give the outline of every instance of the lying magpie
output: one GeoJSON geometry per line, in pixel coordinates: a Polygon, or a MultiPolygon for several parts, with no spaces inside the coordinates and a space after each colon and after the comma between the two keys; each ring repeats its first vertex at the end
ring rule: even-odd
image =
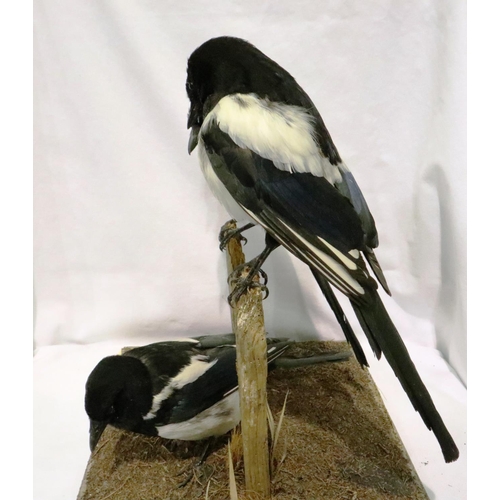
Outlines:
{"type": "MultiPolygon", "coordinates": [[[[196,49],[188,59],[186,89],[190,102],[188,126],[191,130],[188,148],[190,154],[197,145],[202,170],[213,192],[234,218],[248,227],[256,223],[266,230],[266,248],[251,264],[251,272],[245,286],[272,251],[280,244],[308,265],[339,322],[361,366],[369,366],[364,353],[330,285],[335,287],[347,296],[377,358],[384,354],[414,406],[429,429],[435,433],[447,463],[456,460],[460,454],[440,416],[377,292],[377,282],[369,273],[366,262],[385,291],[390,294],[388,285],[374,252],[379,243],[376,226],[362,193],[352,174],[342,160],[318,111],[309,97],[288,72],[248,42],[233,37],[220,37],[209,40],[196,49]]],[[[237,299],[243,291],[241,286],[230,299],[237,299]]]]}
{"type": "MultiPolygon", "coordinates": [[[[150,344],[128,350],[121,355],[109,356],[100,361],[90,374],[86,383],[85,408],[90,420],[90,447],[92,452],[107,424],[129,431],[176,440],[194,441],[225,434],[240,422],[238,385],[236,366],[236,354],[234,335],[228,334],[181,339],[150,344]]],[[[349,352],[329,353],[303,358],[280,358],[293,342],[286,339],[268,339],[268,362],[270,370],[278,366],[289,368],[327,362],[343,361],[350,356],[349,352]]]]}

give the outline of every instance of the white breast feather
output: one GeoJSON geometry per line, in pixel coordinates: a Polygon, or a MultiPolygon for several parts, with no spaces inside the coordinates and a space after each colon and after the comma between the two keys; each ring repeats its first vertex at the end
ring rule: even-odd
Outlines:
{"type": "Polygon", "coordinates": [[[201,135],[212,121],[216,122],[221,130],[229,135],[238,146],[250,149],[264,158],[271,160],[278,169],[291,172],[310,173],[315,176],[326,178],[332,184],[341,181],[341,176],[339,171],[321,152],[314,139],[313,117],[301,107],[279,103],[274,103],[266,99],[262,99],[253,94],[235,94],[223,97],[205,119],[201,129],[201,135]]]}
{"type": "Polygon", "coordinates": [[[222,435],[234,428],[240,422],[239,391],[234,392],[211,407],[205,410],[187,421],[173,424],[169,424],[157,428],[158,434],[162,437],[167,439],[194,440],[204,439],[209,437],[222,435]]]}
{"type": "Polygon", "coordinates": [[[234,199],[215,173],[206,152],[204,144],[200,134],[198,149],[199,160],[202,171],[211,190],[214,195],[234,219],[241,223],[253,222],[234,199]]]}

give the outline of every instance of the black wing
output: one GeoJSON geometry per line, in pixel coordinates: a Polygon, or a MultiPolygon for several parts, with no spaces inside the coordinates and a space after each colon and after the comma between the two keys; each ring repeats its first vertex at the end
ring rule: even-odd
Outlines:
{"type": "Polygon", "coordinates": [[[365,263],[359,253],[366,250],[365,237],[362,221],[348,198],[343,195],[326,179],[307,173],[291,173],[277,169],[273,162],[262,157],[249,149],[237,146],[229,136],[220,130],[217,124],[213,123],[202,132],[203,145],[216,174],[240,206],[278,241],[297,257],[321,271],[335,286],[354,300],[363,301],[364,288],[376,288],[376,283],[368,274],[365,263]]]}
{"type": "Polygon", "coordinates": [[[236,349],[232,347],[218,348],[217,362],[198,378],[194,381],[177,390],[167,399],[163,401],[154,419],[154,424],[157,426],[182,422],[190,419],[222,400],[227,393],[235,389],[238,385],[236,367],[236,349]]]}

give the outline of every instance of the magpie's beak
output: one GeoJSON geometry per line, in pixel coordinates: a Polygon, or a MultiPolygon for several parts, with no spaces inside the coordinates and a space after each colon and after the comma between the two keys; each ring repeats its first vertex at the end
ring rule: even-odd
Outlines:
{"type": "Polygon", "coordinates": [[[90,420],[90,437],[89,439],[91,452],[93,452],[101,436],[108,423],[94,420],[90,420]]]}
{"type": "Polygon", "coordinates": [[[198,143],[198,138],[201,124],[202,120],[202,105],[196,100],[191,100],[187,123],[187,128],[191,130],[190,136],[188,144],[188,153],[190,154],[196,147],[198,143]]]}
{"type": "Polygon", "coordinates": [[[188,148],[188,153],[191,154],[191,153],[196,147],[198,143],[198,137],[200,129],[200,127],[194,124],[191,128],[190,139],[189,137],[188,148]]]}

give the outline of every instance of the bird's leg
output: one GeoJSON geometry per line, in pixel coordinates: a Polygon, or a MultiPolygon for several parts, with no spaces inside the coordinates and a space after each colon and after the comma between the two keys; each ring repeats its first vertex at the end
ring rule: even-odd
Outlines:
{"type": "MultiPolygon", "coordinates": [[[[213,437],[207,439],[205,444],[200,455],[190,468],[188,473],[185,479],[180,483],[179,482],[178,488],[181,488],[185,486],[196,476],[197,479],[205,479],[207,481],[213,473],[213,468],[207,464],[205,464],[206,459],[208,458],[210,449],[215,440],[213,437]]],[[[187,471],[185,469],[181,474],[187,471]]]]}
{"type": "Polygon", "coordinates": [[[266,286],[267,282],[267,274],[262,271],[261,267],[271,252],[279,246],[279,243],[267,233],[265,238],[266,246],[263,252],[249,262],[237,267],[231,274],[228,279],[229,284],[234,284],[234,288],[228,297],[229,304],[234,307],[243,294],[250,288],[256,287],[265,292],[264,300],[268,296],[269,292],[266,286]],[[264,284],[254,281],[254,277],[260,273],[264,280],[264,284]],[[242,272],[248,269],[247,275],[242,276],[242,272]]]}
{"type": "Polygon", "coordinates": [[[202,452],[199,457],[198,460],[195,464],[195,466],[199,466],[203,464],[208,457],[210,448],[214,441],[214,439],[212,438],[208,438],[204,447],[203,448],[202,452]]]}
{"type": "Polygon", "coordinates": [[[245,225],[240,228],[232,229],[229,228],[228,225],[236,224],[236,221],[233,219],[224,224],[221,228],[219,235],[219,247],[221,251],[223,251],[232,237],[237,237],[246,244],[247,240],[245,237],[241,236],[241,233],[253,227],[256,224],[250,223],[245,225]]]}

